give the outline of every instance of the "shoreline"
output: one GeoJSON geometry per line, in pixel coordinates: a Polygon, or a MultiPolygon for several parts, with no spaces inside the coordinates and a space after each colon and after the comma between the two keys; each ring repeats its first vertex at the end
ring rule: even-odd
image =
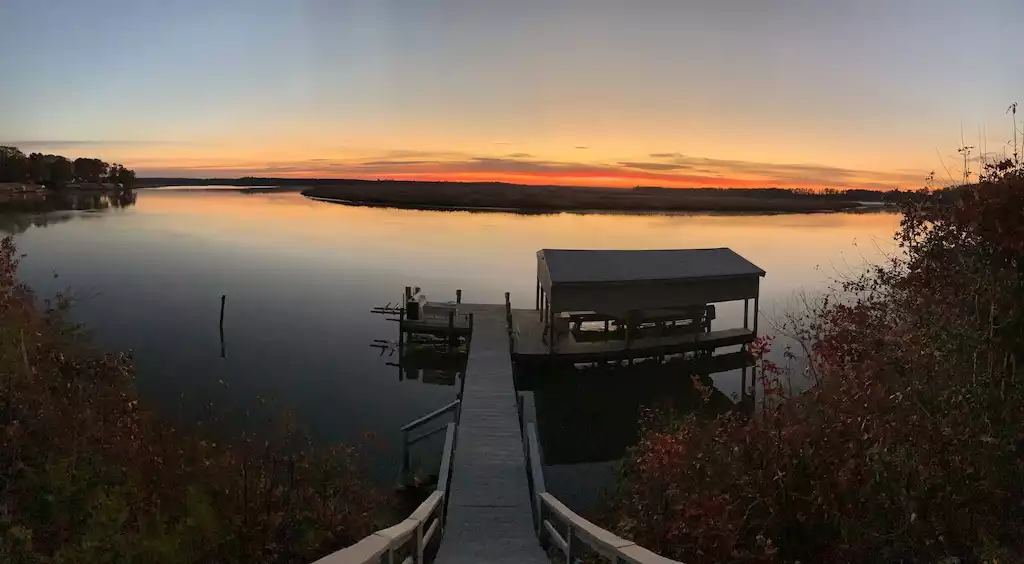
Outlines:
{"type": "Polygon", "coordinates": [[[841,209],[831,209],[827,208],[813,209],[772,210],[768,209],[734,210],[709,208],[688,210],[634,209],[537,208],[480,206],[419,204],[398,202],[383,202],[326,197],[307,194],[303,191],[301,196],[314,201],[348,206],[421,211],[436,211],[482,213],[508,213],[524,215],[548,215],[567,214],[590,215],[661,215],[665,216],[698,214],[703,215],[772,215],[889,212],[898,212],[898,206],[884,205],[869,205],[861,203],[855,206],[841,209]]]}
{"type": "Polygon", "coordinates": [[[317,201],[347,205],[425,210],[533,214],[575,213],[580,214],[612,213],[617,214],[724,213],[817,213],[841,211],[862,208],[862,202],[843,197],[801,193],[780,189],[747,190],[727,189],[689,189],[639,188],[629,189],[513,185],[494,183],[395,181],[351,181],[331,185],[309,186],[300,194],[317,201]]]}

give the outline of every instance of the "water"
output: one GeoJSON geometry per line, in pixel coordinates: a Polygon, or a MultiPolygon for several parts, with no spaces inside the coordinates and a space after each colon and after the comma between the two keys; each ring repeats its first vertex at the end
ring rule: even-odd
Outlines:
{"type": "MultiPolygon", "coordinates": [[[[244,194],[229,190],[158,190],[140,190],[135,201],[97,211],[61,211],[26,220],[25,216],[5,216],[0,228],[15,232],[24,258],[21,276],[43,295],[70,288],[78,298],[75,316],[88,324],[102,348],[133,351],[143,400],[168,417],[191,420],[201,417],[209,400],[217,411],[239,414],[258,405],[257,396],[294,410],[319,441],[365,442],[366,432],[375,435],[371,448],[374,473],[382,483],[393,484],[400,463],[400,426],[454,399],[457,386],[399,378],[398,369],[385,363],[398,360],[368,345],[375,339],[396,339],[394,324],[369,312],[371,307],[397,301],[405,285],[421,286],[432,300],[449,300],[460,287],[466,302],[502,303],[505,291],[511,292],[513,307],[533,307],[537,249],[547,248],[699,248],[728,246],[767,271],[761,287],[762,333],[771,331],[770,319],[793,305],[795,291],[819,292],[831,277],[852,271],[890,251],[899,216],[888,212],[793,215],[535,215],[397,210],[353,207],[311,201],[294,192],[244,194]],[[221,358],[218,319],[221,294],[226,295],[225,358],[221,358]]],[[[608,484],[612,463],[608,461],[547,467],[550,488],[579,508],[591,505],[598,487],[608,484]]],[[[570,406],[589,417],[600,418],[601,398],[618,394],[613,381],[570,406]]],[[[727,373],[713,380],[726,397],[739,391],[739,378],[727,373]]],[[[738,306],[719,308],[718,326],[735,326],[741,310],[738,306]]],[[[547,403],[574,396],[548,391],[547,403]]]]}

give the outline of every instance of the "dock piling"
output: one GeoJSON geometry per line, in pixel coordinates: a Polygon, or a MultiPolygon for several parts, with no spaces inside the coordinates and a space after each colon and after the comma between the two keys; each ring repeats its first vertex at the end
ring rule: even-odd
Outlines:
{"type": "Polygon", "coordinates": [[[219,318],[220,354],[221,358],[225,358],[225,349],[224,326],[224,313],[225,309],[226,295],[222,294],[221,298],[221,302],[219,318]]]}

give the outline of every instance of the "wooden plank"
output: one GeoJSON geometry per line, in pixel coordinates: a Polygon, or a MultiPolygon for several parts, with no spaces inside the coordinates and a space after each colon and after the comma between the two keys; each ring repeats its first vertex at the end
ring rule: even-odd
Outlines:
{"type": "Polygon", "coordinates": [[[381,556],[387,552],[389,544],[388,539],[374,534],[349,547],[335,552],[318,560],[313,564],[377,564],[380,560],[381,556]]]}
{"type": "Polygon", "coordinates": [[[631,541],[622,538],[596,525],[575,513],[550,494],[545,493],[540,496],[549,511],[558,516],[559,522],[568,523],[575,531],[576,535],[594,549],[604,554],[614,554],[618,549],[636,544],[631,541]]]}
{"type": "Polygon", "coordinates": [[[568,543],[554,526],[550,520],[545,520],[543,526],[548,539],[558,548],[564,553],[568,553],[568,543]]]}
{"type": "Polygon", "coordinates": [[[430,516],[437,508],[443,499],[444,495],[444,491],[435,491],[425,500],[417,508],[408,518],[410,520],[426,522],[430,516]]]}
{"type": "Polygon", "coordinates": [[[527,471],[519,423],[506,326],[506,313],[503,305],[482,306],[462,304],[459,312],[473,313],[475,319],[463,392],[452,472],[452,480],[448,490],[448,513],[440,548],[435,561],[440,564],[499,563],[549,564],[548,560],[540,546],[533,527],[527,471]]]}
{"type": "Polygon", "coordinates": [[[424,535],[423,540],[423,544],[424,546],[428,545],[437,531],[439,527],[440,521],[439,519],[435,519],[430,526],[424,535]]]}
{"type": "MultiPolygon", "coordinates": [[[[656,554],[610,532],[596,525],[575,513],[550,494],[545,493],[541,495],[542,500],[549,512],[557,516],[559,522],[567,524],[574,538],[572,543],[581,542],[587,545],[593,550],[616,562],[628,562],[636,564],[681,564],[676,561],[656,554]]],[[[545,521],[545,528],[549,526],[549,521],[545,521]]],[[[556,530],[552,526],[548,532],[556,530]]],[[[559,544],[561,537],[554,542],[559,544]]]]}
{"type": "Polygon", "coordinates": [[[375,535],[388,540],[391,547],[396,547],[405,542],[414,535],[419,521],[408,517],[407,519],[396,525],[376,532],[375,535]]]}
{"type": "Polygon", "coordinates": [[[437,490],[444,492],[448,489],[448,481],[453,453],[456,427],[455,423],[448,423],[444,447],[442,453],[442,458],[438,478],[438,483],[437,490]]]}

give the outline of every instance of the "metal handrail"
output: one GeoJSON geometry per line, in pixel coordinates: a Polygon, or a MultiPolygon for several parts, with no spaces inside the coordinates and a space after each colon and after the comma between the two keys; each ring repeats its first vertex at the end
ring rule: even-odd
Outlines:
{"type": "Polygon", "coordinates": [[[456,426],[461,400],[457,399],[407,424],[400,429],[402,433],[402,456],[401,479],[403,483],[408,480],[411,470],[411,460],[410,447],[414,444],[435,434],[447,427],[440,427],[414,437],[410,438],[411,431],[451,411],[455,411],[456,426]]]}
{"type": "Polygon", "coordinates": [[[455,447],[456,431],[456,423],[448,423],[444,451],[442,457],[437,488],[408,518],[393,526],[376,532],[353,545],[317,560],[314,564],[396,564],[425,564],[425,551],[432,541],[441,537],[446,521],[448,497],[447,493],[452,473],[452,460],[455,447]],[[397,560],[404,552],[409,552],[401,561],[397,560]]]}
{"type": "Polygon", "coordinates": [[[405,433],[442,415],[458,407],[461,401],[460,399],[457,399],[407,424],[400,428],[401,432],[405,433]]]}

